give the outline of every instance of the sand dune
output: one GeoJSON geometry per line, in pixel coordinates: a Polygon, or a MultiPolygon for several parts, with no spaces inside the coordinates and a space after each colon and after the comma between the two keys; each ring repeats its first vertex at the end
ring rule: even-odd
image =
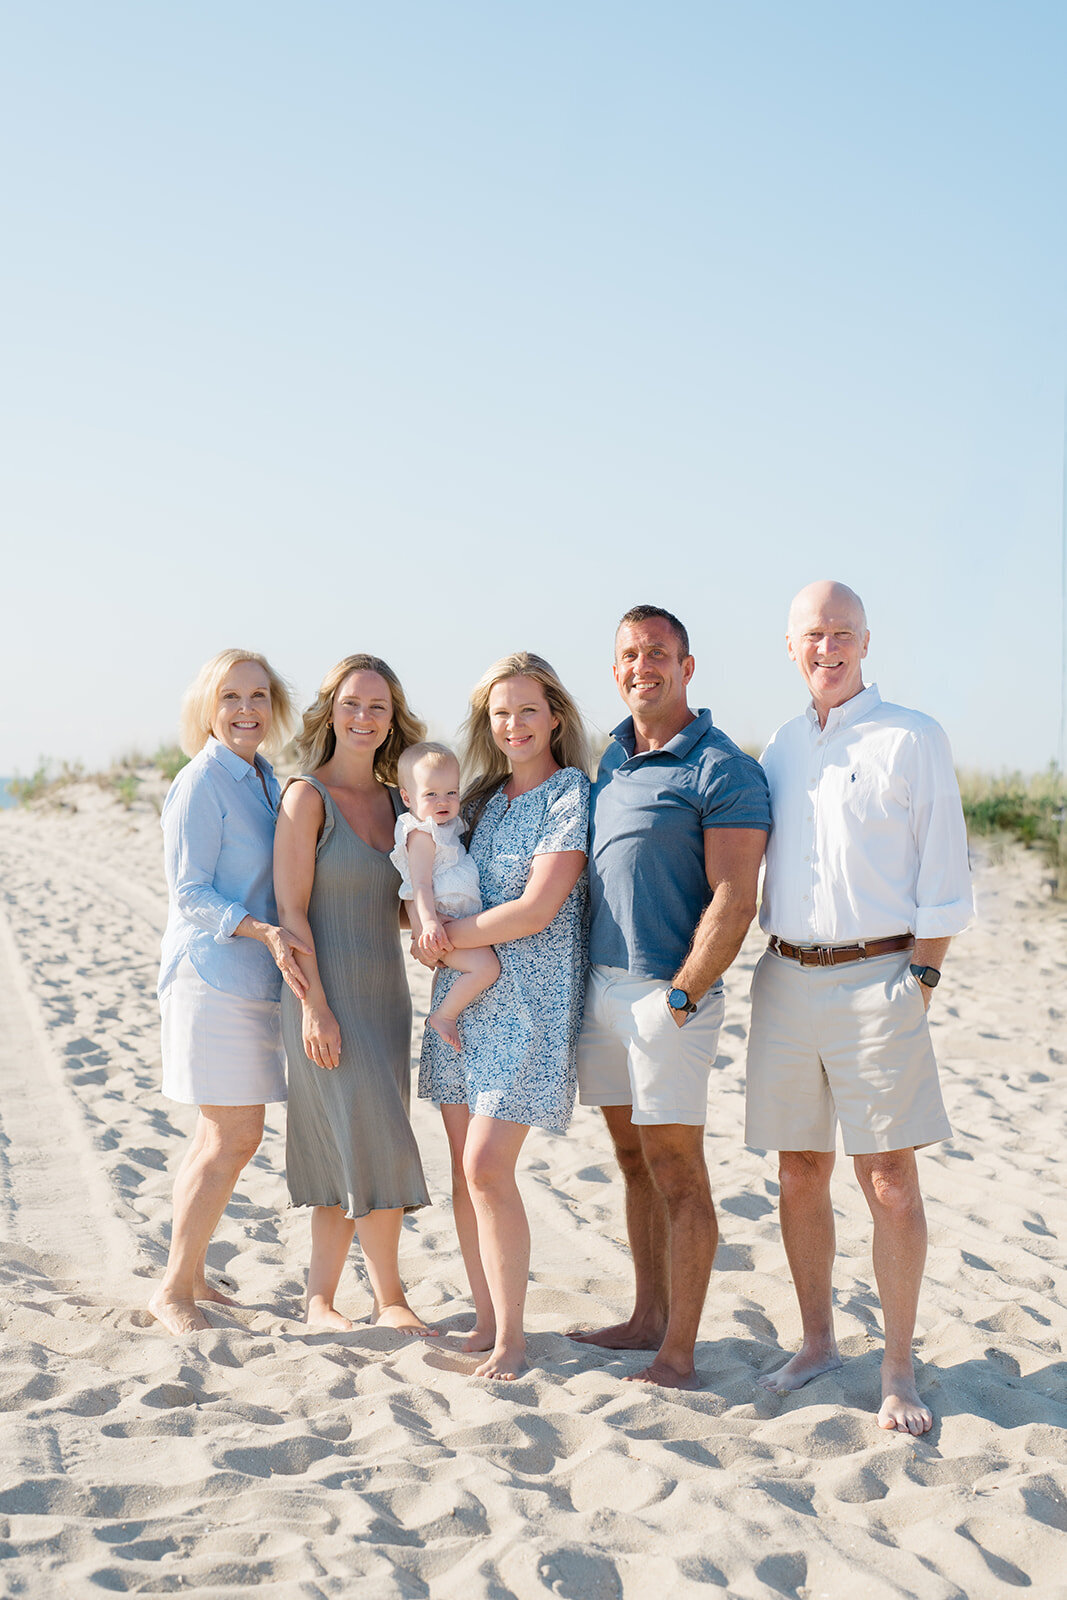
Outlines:
{"type": "MultiPolygon", "coordinates": [[[[624,1311],[629,1275],[620,1192],[597,1116],[580,1110],[568,1138],[532,1135],[522,1167],[534,1234],[530,1373],[510,1387],[475,1381],[454,1337],[469,1315],[447,1201],[447,1158],[436,1112],[419,1104],[414,1119],[436,1205],[408,1221],[401,1251],[412,1301],[445,1335],[429,1346],[362,1324],[346,1335],[308,1332],[298,1320],[307,1250],[308,1215],[286,1210],[282,1166],[284,1111],[271,1107],[265,1144],[242,1178],[208,1260],[238,1290],[241,1309],[212,1312],[216,1327],[179,1344],[141,1309],[166,1254],[170,1181],[192,1114],[160,1098],[155,973],[165,909],[157,820],[147,804],[127,811],[85,787],[73,812],[18,812],[0,816],[0,1299],[3,1427],[0,1436],[0,1590],[4,1595],[175,1594],[500,1600],[553,1595],[589,1600],[692,1594],[834,1600],[1067,1595],[1067,1200],[1065,1196],[1067,920],[1043,890],[1040,862],[1023,852],[978,869],[983,922],[953,950],[933,1016],[955,1141],[920,1158],[930,1213],[930,1269],[919,1320],[920,1383],[940,1421],[922,1441],[880,1433],[874,1425],[880,1344],[865,1211],[844,1164],[835,1188],[840,1248],[836,1298],[845,1368],[782,1400],[757,1389],[753,1379],[791,1349],[799,1327],[776,1224],[774,1163],[741,1146],[747,980],[760,946],[752,936],[730,981],[720,1067],[713,1081],[707,1152],[724,1235],[697,1351],[704,1389],[672,1395],[619,1382],[645,1359],[576,1347],[560,1330],[624,1311]]],[[[371,1299],[354,1259],[341,1304],[364,1317],[371,1299]]],[[[427,988],[418,968],[411,977],[421,1013],[427,988]]]]}

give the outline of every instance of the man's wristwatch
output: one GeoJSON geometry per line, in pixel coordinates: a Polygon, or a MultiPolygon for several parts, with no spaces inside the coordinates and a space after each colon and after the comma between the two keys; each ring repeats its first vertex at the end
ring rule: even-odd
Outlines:
{"type": "Polygon", "coordinates": [[[916,979],[926,987],[933,988],[940,982],[941,974],[940,970],[930,966],[921,966],[911,963],[909,970],[916,979]]]}
{"type": "Polygon", "coordinates": [[[690,1000],[686,992],[678,988],[672,987],[667,990],[666,995],[668,1005],[673,1011],[682,1012],[688,1015],[695,1013],[698,1006],[690,1000]]]}

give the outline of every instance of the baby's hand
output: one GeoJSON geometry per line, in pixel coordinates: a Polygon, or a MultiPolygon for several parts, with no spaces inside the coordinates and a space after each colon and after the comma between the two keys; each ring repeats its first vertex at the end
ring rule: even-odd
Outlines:
{"type": "Polygon", "coordinates": [[[434,920],[425,924],[418,941],[419,948],[424,954],[438,957],[449,947],[441,925],[438,921],[434,920]]]}

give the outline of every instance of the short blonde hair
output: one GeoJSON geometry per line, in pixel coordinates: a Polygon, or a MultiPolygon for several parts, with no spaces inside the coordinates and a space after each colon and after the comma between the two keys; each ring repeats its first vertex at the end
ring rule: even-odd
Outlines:
{"type": "Polygon", "coordinates": [[[304,713],[302,729],[294,742],[302,772],[313,772],[330,760],[336,748],[336,738],[332,724],[334,700],[342,684],[352,673],[362,671],[377,673],[387,682],[392,703],[391,729],[387,738],[375,753],[373,768],[376,779],[394,786],[397,781],[397,762],[402,751],[425,738],[426,726],[409,709],[400,681],[385,661],[371,654],[357,653],[344,658],[329,670],[321,682],[316,700],[304,713]]]}
{"type": "Polygon", "coordinates": [[[399,783],[404,788],[410,790],[414,781],[414,769],[419,762],[426,761],[435,766],[442,766],[449,762],[454,763],[459,771],[459,758],[447,745],[431,741],[422,741],[407,747],[401,753],[397,761],[399,783]]]}
{"type": "Polygon", "coordinates": [[[261,653],[237,649],[227,649],[220,652],[203,665],[184,695],[179,720],[179,742],[185,753],[192,758],[202,749],[211,735],[219,691],[227,675],[235,666],[246,661],[255,663],[263,668],[269,687],[272,711],[272,727],[263,742],[264,750],[277,752],[288,742],[296,720],[290,688],[261,653]]]}
{"type": "Polygon", "coordinates": [[[488,709],[492,690],[499,682],[516,677],[527,677],[538,683],[558,724],[549,737],[551,753],[561,767],[575,767],[589,775],[590,755],[587,734],[578,707],[549,663],[543,658],[531,652],[519,651],[501,658],[486,671],[471,692],[469,713],[462,727],[465,768],[472,773],[462,803],[472,832],[488,799],[510,773],[509,761],[493,740],[488,709]]]}

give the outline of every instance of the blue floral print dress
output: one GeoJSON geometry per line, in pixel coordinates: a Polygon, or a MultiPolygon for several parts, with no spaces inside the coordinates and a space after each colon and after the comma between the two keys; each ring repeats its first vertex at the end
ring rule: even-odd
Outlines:
{"type": "MultiPolygon", "coordinates": [[[[587,877],[585,871],[554,918],[544,931],[495,946],[502,967],[499,979],[460,1014],[461,1054],[427,1027],[422,1049],[418,1096],[440,1103],[468,1104],[472,1113],[565,1133],[572,1113],[576,1088],[576,1044],[581,1023],[587,962],[587,877]]],[[[489,799],[467,848],[477,867],[486,910],[517,898],[523,893],[535,855],[588,849],[589,781],[580,769],[562,768],[537,787],[509,802],[502,787],[489,799]]],[[[434,999],[438,1004],[457,975],[444,968],[436,975],[434,999]]]]}

